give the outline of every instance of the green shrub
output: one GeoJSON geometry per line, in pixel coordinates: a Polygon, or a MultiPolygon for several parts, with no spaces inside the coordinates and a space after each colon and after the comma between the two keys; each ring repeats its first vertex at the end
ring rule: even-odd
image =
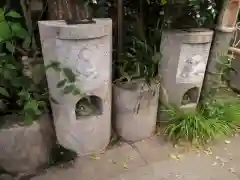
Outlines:
{"type": "Polygon", "coordinates": [[[29,62],[28,56],[35,53],[31,46],[31,37],[28,33],[22,26],[19,22],[22,18],[21,15],[14,11],[8,11],[7,12],[5,8],[1,9],[0,7],[0,77],[1,75],[0,84],[0,100],[1,104],[0,111],[0,115],[12,114],[15,113],[20,115],[24,117],[24,121],[27,125],[32,122],[40,115],[42,114],[42,111],[46,110],[46,101],[45,90],[34,83],[32,79],[24,73],[24,66],[23,62],[22,62],[24,58],[29,62]]]}
{"type": "Polygon", "coordinates": [[[240,120],[240,103],[224,103],[219,101],[213,100],[215,101],[210,101],[204,104],[203,108],[198,112],[184,112],[179,110],[175,108],[168,108],[168,115],[171,120],[167,127],[165,131],[168,138],[176,143],[180,140],[186,141],[190,141],[194,145],[202,145],[214,139],[225,136],[231,135],[239,130],[240,120]]]}

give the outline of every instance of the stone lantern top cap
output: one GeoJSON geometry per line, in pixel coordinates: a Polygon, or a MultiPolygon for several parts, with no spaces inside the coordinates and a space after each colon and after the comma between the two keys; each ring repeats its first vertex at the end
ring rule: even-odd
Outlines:
{"type": "Polygon", "coordinates": [[[80,24],[68,25],[65,21],[61,20],[52,21],[39,21],[39,27],[49,28],[49,30],[55,30],[56,34],[56,38],[61,39],[77,40],[78,39],[88,39],[101,38],[101,37],[109,35],[109,32],[113,31],[112,30],[112,20],[107,18],[102,18],[104,19],[93,19],[97,22],[93,24],[80,24]]]}

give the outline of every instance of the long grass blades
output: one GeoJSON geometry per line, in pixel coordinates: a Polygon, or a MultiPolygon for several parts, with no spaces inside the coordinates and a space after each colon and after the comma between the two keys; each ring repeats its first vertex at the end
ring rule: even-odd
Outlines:
{"type": "Polygon", "coordinates": [[[212,140],[225,136],[231,135],[236,132],[239,132],[240,128],[240,103],[234,102],[236,103],[224,103],[213,100],[215,101],[210,101],[205,104],[200,112],[184,112],[172,107],[168,107],[166,111],[168,114],[168,116],[171,120],[166,129],[165,128],[165,132],[168,138],[174,142],[177,142],[181,140],[188,141],[195,145],[203,145],[212,140]]]}

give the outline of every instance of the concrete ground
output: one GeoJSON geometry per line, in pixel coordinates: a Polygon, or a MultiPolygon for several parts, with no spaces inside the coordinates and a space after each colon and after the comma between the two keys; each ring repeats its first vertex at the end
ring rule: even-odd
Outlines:
{"type": "Polygon", "coordinates": [[[132,144],[122,144],[121,146],[108,150],[104,153],[87,157],[79,158],[74,162],[56,167],[50,168],[40,175],[31,179],[32,180],[240,180],[240,137],[235,137],[212,144],[211,146],[202,151],[194,150],[186,151],[186,148],[174,147],[170,144],[166,142],[158,136],[155,136],[150,139],[132,144]]]}

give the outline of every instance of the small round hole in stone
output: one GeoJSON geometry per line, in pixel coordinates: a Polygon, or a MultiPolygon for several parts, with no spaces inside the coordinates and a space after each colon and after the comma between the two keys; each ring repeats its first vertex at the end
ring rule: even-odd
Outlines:
{"type": "Polygon", "coordinates": [[[75,110],[76,116],[77,119],[84,116],[94,116],[101,115],[102,113],[102,99],[97,96],[91,95],[93,96],[87,96],[79,100],[76,104],[75,110]]]}
{"type": "Polygon", "coordinates": [[[193,103],[197,103],[199,94],[199,89],[198,87],[194,87],[190,89],[185,92],[182,98],[182,100],[181,105],[185,105],[193,103]]]}

